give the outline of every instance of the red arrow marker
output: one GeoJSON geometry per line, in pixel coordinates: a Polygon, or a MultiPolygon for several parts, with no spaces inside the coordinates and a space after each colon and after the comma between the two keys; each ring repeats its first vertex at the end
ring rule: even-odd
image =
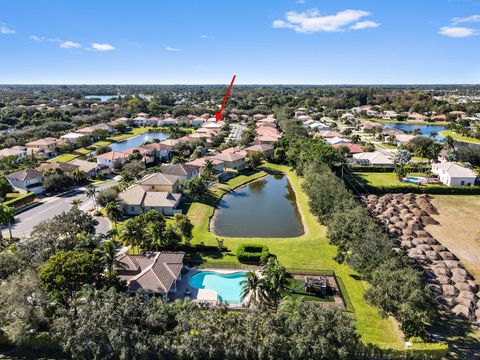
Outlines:
{"type": "Polygon", "coordinates": [[[236,78],[236,75],[234,75],[228,88],[225,96],[221,107],[219,111],[215,114],[216,121],[218,122],[222,117],[222,112],[225,106],[229,96],[231,89],[236,78]]]}

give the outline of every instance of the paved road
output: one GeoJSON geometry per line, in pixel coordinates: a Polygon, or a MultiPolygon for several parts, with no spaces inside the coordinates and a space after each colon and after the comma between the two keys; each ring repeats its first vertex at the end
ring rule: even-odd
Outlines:
{"type": "MultiPolygon", "coordinates": [[[[26,211],[18,215],[16,224],[12,228],[13,236],[24,237],[29,235],[34,226],[59,214],[70,209],[72,200],[76,199],[80,199],[82,202],[80,206],[80,210],[88,211],[94,208],[93,200],[86,197],[86,187],[82,187],[63,195],[48,197],[43,199],[43,204],[26,211]]],[[[100,217],[95,219],[97,219],[99,223],[96,228],[96,233],[105,233],[112,228],[109,220],[100,217]]],[[[109,182],[96,186],[98,191],[108,188],[117,184],[117,181],[109,181],[109,182]]],[[[2,234],[7,235],[8,233],[8,229],[4,229],[2,234]]]]}

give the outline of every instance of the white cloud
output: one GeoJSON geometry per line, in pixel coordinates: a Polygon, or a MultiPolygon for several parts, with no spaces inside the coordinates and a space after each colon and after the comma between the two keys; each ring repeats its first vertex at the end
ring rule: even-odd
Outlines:
{"type": "Polygon", "coordinates": [[[16,31],[9,27],[5,25],[0,25],[0,34],[15,34],[16,32],[16,31]]]}
{"type": "Polygon", "coordinates": [[[347,30],[349,25],[354,30],[363,29],[367,27],[375,27],[371,25],[379,26],[378,24],[371,21],[365,26],[366,21],[360,22],[357,21],[367,16],[371,15],[369,11],[347,9],[339,12],[334,15],[328,15],[322,16],[318,9],[313,9],[303,12],[290,11],[285,14],[286,21],[282,20],[276,20],[272,23],[274,28],[288,28],[300,33],[327,32],[339,32],[347,30]],[[356,25],[361,27],[355,27],[356,25]]]}
{"type": "Polygon", "coordinates": [[[166,49],[164,50],[175,52],[181,51],[183,49],[178,48],[170,47],[172,46],[168,46],[164,48],[166,49]]]}
{"type": "Polygon", "coordinates": [[[213,40],[214,38],[214,37],[209,35],[203,34],[200,36],[202,39],[208,39],[213,40]]]}
{"type": "Polygon", "coordinates": [[[296,2],[299,4],[305,4],[306,2],[306,0],[297,0],[296,2]]]}
{"type": "Polygon", "coordinates": [[[451,20],[452,24],[456,24],[474,22],[480,22],[480,15],[471,15],[473,16],[463,17],[465,18],[457,17],[456,17],[451,20]]]}
{"type": "Polygon", "coordinates": [[[110,44],[106,43],[94,43],[91,45],[91,49],[98,51],[102,51],[103,52],[115,50],[115,47],[110,44]]]}
{"type": "Polygon", "coordinates": [[[79,43],[72,41],[64,41],[66,42],[62,42],[59,46],[62,48],[68,49],[75,48],[79,48],[83,46],[79,43]]]}
{"type": "Polygon", "coordinates": [[[463,27],[447,26],[441,27],[438,33],[442,35],[454,38],[460,38],[467,37],[475,35],[477,35],[477,31],[475,29],[463,27]]]}
{"type": "Polygon", "coordinates": [[[380,23],[375,22],[373,21],[367,20],[365,21],[361,21],[356,23],[350,27],[350,29],[357,30],[365,29],[370,28],[374,28],[380,26],[380,23]]]}
{"type": "Polygon", "coordinates": [[[34,35],[31,35],[29,38],[34,41],[38,41],[38,42],[46,40],[46,39],[47,38],[34,35]]]}

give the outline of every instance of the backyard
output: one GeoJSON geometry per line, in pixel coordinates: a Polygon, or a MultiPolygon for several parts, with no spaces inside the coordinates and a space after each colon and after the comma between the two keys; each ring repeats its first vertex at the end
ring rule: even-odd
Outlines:
{"type": "MultiPolygon", "coordinates": [[[[268,171],[281,171],[287,175],[296,194],[297,205],[301,214],[305,228],[305,234],[295,238],[232,238],[222,237],[224,245],[229,251],[220,256],[216,253],[202,255],[202,267],[221,268],[219,267],[241,268],[246,266],[239,262],[233,253],[241,243],[252,242],[267,245],[271,253],[276,255],[281,263],[290,271],[309,273],[320,272],[324,270],[334,270],[336,275],[342,279],[349,297],[353,305],[358,332],[365,343],[372,343],[380,345],[401,346],[403,339],[402,334],[393,318],[389,317],[382,317],[379,310],[368,305],[364,299],[364,294],[368,284],[364,281],[350,268],[345,264],[339,264],[332,259],[336,254],[336,247],[329,244],[326,234],[326,227],[320,225],[309,210],[307,197],[301,189],[301,179],[286,166],[270,164],[266,164],[262,170],[238,176],[225,183],[216,185],[213,190],[218,195],[222,195],[248,182],[265,176],[268,171]]],[[[194,226],[192,244],[203,244],[217,247],[217,237],[209,231],[209,223],[214,211],[214,205],[196,202],[189,206],[188,215],[194,226]]]]}

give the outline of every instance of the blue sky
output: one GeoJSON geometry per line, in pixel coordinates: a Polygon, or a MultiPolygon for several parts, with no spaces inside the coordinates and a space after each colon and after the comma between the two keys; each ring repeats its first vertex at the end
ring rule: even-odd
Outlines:
{"type": "Polygon", "coordinates": [[[122,0],[0,0],[0,83],[93,84],[97,83],[134,84],[227,84],[233,74],[237,74],[237,83],[250,84],[361,84],[480,83],[480,0],[261,0],[174,0],[170,1],[122,0]]]}

